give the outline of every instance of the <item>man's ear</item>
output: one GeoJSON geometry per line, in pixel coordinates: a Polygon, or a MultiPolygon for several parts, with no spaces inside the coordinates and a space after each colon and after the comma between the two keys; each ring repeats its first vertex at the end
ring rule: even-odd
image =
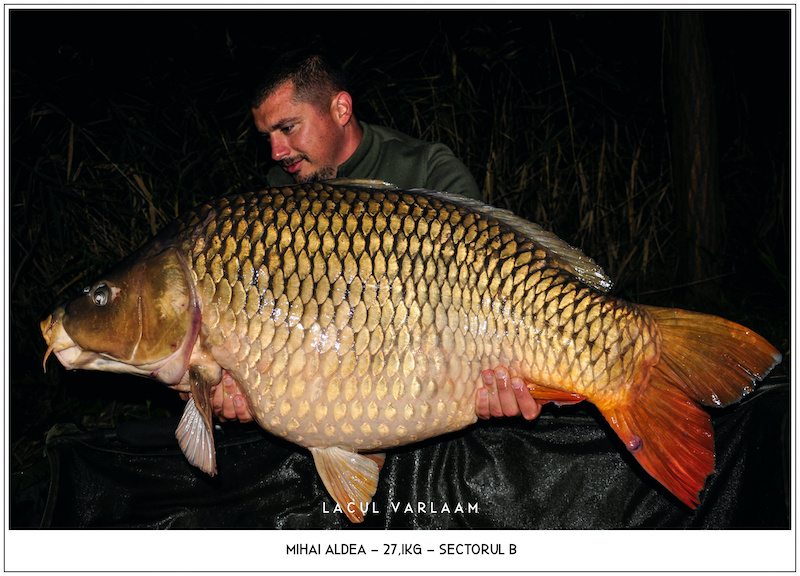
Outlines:
{"type": "Polygon", "coordinates": [[[334,120],[342,126],[346,125],[349,121],[353,114],[353,104],[351,95],[345,91],[340,91],[334,98],[332,102],[332,113],[334,120]]]}

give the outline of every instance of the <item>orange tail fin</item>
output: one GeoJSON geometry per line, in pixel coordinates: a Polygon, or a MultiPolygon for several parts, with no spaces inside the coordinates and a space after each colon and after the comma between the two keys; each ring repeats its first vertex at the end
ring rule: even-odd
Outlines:
{"type": "Polygon", "coordinates": [[[657,364],[652,367],[649,380],[628,403],[600,408],[602,413],[643,467],[685,504],[694,508],[707,476],[714,470],[714,451],[713,432],[709,416],[697,403],[709,406],[723,406],[737,401],[753,390],[755,381],[760,380],[782,359],[780,353],[763,338],[743,326],[715,316],[680,310],[644,306],[657,324],[662,338],[661,356],[657,364]]]}

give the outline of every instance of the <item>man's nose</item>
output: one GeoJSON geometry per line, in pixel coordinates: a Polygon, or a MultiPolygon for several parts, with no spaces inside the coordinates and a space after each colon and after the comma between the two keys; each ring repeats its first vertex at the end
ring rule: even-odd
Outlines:
{"type": "Polygon", "coordinates": [[[271,154],[272,160],[279,161],[286,157],[290,155],[290,148],[286,144],[285,139],[278,137],[270,137],[271,154]]]}

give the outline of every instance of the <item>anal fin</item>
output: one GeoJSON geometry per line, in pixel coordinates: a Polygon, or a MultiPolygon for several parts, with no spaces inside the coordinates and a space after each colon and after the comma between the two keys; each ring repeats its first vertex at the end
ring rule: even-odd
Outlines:
{"type": "Polygon", "coordinates": [[[377,489],[378,476],[385,459],[385,453],[361,454],[338,447],[310,448],[318,472],[327,490],[351,522],[359,523],[364,521],[364,512],[368,507],[377,489]]]}
{"type": "Polygon", "coordinates": [[[587,398],[583,395],[575,393],[571,393],[526,381],[526,384],[531,395],[535,399],[541,404],[552,402],[558,405],[569,405],[579,403],[587,398]]]}

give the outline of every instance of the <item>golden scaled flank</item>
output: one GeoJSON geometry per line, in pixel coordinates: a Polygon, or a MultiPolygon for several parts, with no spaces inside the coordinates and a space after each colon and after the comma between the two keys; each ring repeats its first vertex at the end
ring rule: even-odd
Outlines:
{"type": "MultiPolygon", "coordinates": [[[[291,195],[260,196],[256,202],[225,206],[193,244],[186,246],[197,282],[207,346],[247,388],[257,418],[265,428],[302,445],[348,445],[361,450],[407,443],[457,429],[474,421],[474,390],[482,369],[503,364],[555,385],[602,395],[604,388],[630,376],[637,368],[637,357],[646,346],[651,357],[655,348],[646,322],[550,266],[544,251],[474,214],[393,193],[364,196],[365,206],[343,200],[332,214],[326,210],[325,192],[298,198],[295,190],[291,195]],[[464,247],[475,239],[475,251],[464,247]]],[[[358,193],[347,191],[353,201],[358,193]]]]}

